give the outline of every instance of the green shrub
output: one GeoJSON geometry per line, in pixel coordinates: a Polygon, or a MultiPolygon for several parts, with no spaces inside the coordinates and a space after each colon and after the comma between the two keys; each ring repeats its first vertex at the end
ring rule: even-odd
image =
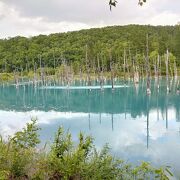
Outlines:
{"type": "Polygon", "coordinates": [[[0,82],[4,82],[11,81],[15,78],[14,77],[12,73],[0,73],[0,82]]]}
{"type": "Polygon", "coordinates": [[[143,162],[138,166],[134,166],[114,157],[110,154],[108,145],[105,145],[103,149],[99,151],[94,146],[92,137],[83,135],[83,133],[79,133],[79,142],[75,144],[72,140],[71,135],[69,131],[65,132],[62,127],[59,128],[56,135],[53,144],[48,152],[45,147],[41,150],[38,150],[36,146],[40,142],[38,132],[37,119],[32,119],[22,131],[15,133],[15,135],[7,141],[4,141],[2,137],[0,139],[0,179],[10,179],[14,180],[25,179],[42,180],[46,179],[53,180],[58,180],[62,179],[69,180],[92,180],[102,180],[100,179],[114,180],[118,179],[127,180],[153,179],[168,180],[172,174],[169,170],[169,167],[162,168],[154,168],[147,162],[143,162]]]}

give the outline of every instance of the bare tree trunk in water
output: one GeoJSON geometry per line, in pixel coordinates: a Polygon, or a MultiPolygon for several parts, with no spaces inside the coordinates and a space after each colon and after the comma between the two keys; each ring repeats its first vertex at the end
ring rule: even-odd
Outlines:
{"type": "Polygon", "coordinates": [[[150,72],[149,57],[149,45],[147,44],[149,44],[148,40],[149,42],[149,37],[147,33],[146,40],[146,65],[147,79],[147,94],[151,94],[150,85],[150,72]]]}

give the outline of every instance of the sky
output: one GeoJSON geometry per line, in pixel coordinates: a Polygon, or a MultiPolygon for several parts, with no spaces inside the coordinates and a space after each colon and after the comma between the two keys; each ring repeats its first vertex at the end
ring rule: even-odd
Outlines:
{"type": "Polygon", "coordinates": [[[96,27],[101,27],[115,25],[140,24],[163,25],[174,25],[180,22],[180,0],[147,0],[147,3],[141,7],[138,4],[138,0],[118,0],[117,7],[110,11],[108,4],[109,0],[0,0],[0,38],[5,38],[17,36],[24,36],[29,37],[41,34],[46,34],[71,31],[96,27]]]}

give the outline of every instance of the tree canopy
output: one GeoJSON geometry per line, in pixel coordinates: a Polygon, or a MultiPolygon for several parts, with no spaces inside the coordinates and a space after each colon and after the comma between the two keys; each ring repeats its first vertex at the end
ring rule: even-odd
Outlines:
{"type": "MultiPolygon", "coordinates": [[[[26,69],[33,70],[35,63],[39,67],[41,61],[43,66],[53,68],[62,64],[63,60],[66,60],[66,63],[71,64],[76,68],[80,65],[85,67],[86,46],[87,44],[87,50],[88,58],[91,63],[91,68],[94,64],[97,57],[101,60],[109,67],[109,53],[111,49],[113,61],[121,65],[123,64],[124,49],[127,57],[136,57],[141,64],[143,64],[143,57],[146,53],[146,34],[149,33],[149,54],[156,51],[155,55],[159,54],[161,56],[165,55],[167,48],[176,57],[177,65],[180,66],[180,52],[179,48],[180,42],[180,26],[161,26],[139,25],[128,25],[126,26],[117,26],[101,28],[97,28],[72,32],[51,34],[49,35],[43,35],[27,38],[18,36],[13,38],[3,39],[0,40],[0,68],[1,72],[12,72],[17,67],[24,70],[26,69]]],[[[153,63],[154,54],[152,60],[153,63]]]]}

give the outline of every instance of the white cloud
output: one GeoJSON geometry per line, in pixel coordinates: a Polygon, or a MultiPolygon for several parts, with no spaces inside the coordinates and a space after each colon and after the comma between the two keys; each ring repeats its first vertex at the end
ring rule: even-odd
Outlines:
{"type": "Polygon", "coordinates": [[[58,32],[64,32],[68,31],[77,30],[88,28],[90,28],[90,26],[84,23],[78,22],[68,22],[64,21],[58,22],[50,22],[45,19],[42,17],[32,17],[34,18],[20,16],[19,12],[12,8],[7,7],[4,3],[0,2],[0,27],[1,31],[0,38],[12,36],[22,35],[23,36],[29,36],[41,34],[48,34],[58,32]]]}
{"type": "Polygon", "coordinates": [[[171,13],[167,11],[163,12],[154,16],[150,19],[149,20],[149,24],[158,25],[163,25],[167,24],[169,25],[173,25],[178,24],[176,23],[180,20],[180,16],[177,14],[171,13]]]}
{"type": "Polygon", "coordinates": [[[180,13],[178,9],[180,5],[180,0],[174,0],[173,3],[168,0],[161,0],[157,2],[156,0],[149,0],[143,7],[137,6],[137,0],[119,0],[116,8],[113,8],[113,12],[109,12],[108,1],[102,0],[97,1],[95,0],[88,1],[83,0],[79,0],[75,1],[71,0],[67,1],[68,0],[51,0],[53,1],[45,0],[37,0],[39,1],[31,0],[20,0],[16,1],[12,0],[0,0],[0,38],[19,35],[26,36],[31,36],[41,34],[48,34],[58,32],[64,32],[69,31],[89,28],[94,27],[100,27],[110,25],[140,24],[165,25],[173,25],[177,23],[180,19],[180,13]]]}

